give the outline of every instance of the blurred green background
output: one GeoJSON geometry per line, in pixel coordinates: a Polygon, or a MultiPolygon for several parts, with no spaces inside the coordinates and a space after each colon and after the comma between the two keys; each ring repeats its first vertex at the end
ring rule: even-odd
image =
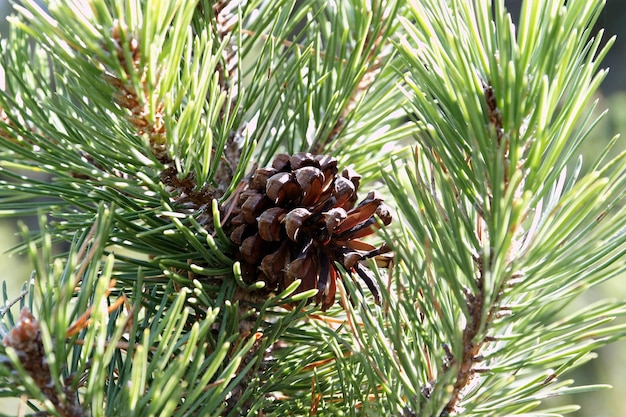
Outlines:
{"type": "MultiPolygon", "coordinates": [[[[618,133],[626,133],[626,0],[607,0],[607,4],[598,22],[596,30],[605,28],[605,38],[617,34],[617,39],[604,64],[610,71],[597,97],[599,101],[598,111],[609,108],[609,113],[594,131],[581,150],[584,160],[587,164],[594,160],[611,138],[618,133]]],[[[626,376],[623,371],[626,366],[626,339],[598,351],[599,358],[565,377],[575,378],[578,385],[583,384],[606,383],[612,385],[613,389],[580,394],[574,399],[560,398],[548,400],[551,405],[567,402],[572,402],[582,405],[582,409],[573,415],[577,417],[620,417],[626,414],[622,409],[626,401],[626,376]]],[[[18,294],[23,283],[27,281],[30,275],[31,268],[29,260],[15,255],[10,255],[5,252],[20,241],[16,219],[0,219],[0,272],[0,280],[7,280],[9,294],[13,296],[18,294]]],[[[614,298],[626,299],[626,276],[615,279],[596,288],[574,303],[570,308],[578,308],[599,299],[614,298]]],[[[0,0],[0,33],[4,39],[7,34],[7,25],[5,17],[11,12],[8,0],[0,0]]],[[[522,0],[504,0],[516,20],[522,0]]],[[[15,403],[7,403],[3,399],[0,403],[5,414],[17,409],[15,403]]],[[[619,143],[619,149],[615,149],[614,154],[626,148],[626,136],[619,143]]],[[[31,219],[25,219],[29,226],[35,228],[37,223],[31,219]]]]}

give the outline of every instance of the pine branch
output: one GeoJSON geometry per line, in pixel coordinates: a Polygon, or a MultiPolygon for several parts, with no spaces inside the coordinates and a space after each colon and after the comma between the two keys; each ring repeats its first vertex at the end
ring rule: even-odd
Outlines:
{"type": "MultiPolygon", "coordinates": [[[[408,81],[414,109],[426,131],[420,137],[423,156],[415,158],[416,167],[407,174],[417,178],[412,187],[416,192],[415,199],[426,213],[416,214],[412,223],[443,224],[436,232],[419,227],[416,240],[428,242],[424,255],[432,264],[433,280],[444,280],[464,319],[461,334],[450,325],[450,341],[442,340],[435,350],[447,345],[440,371],[432,372],[437,385],[428,389],[427,401],[444,401],[439,416],[462,412],[466,414],[494,411],[501,413],[523,411],[507,401],[505,392],[490,391],[484,386],[492,379],[484,376],[506,372],[497,361],[506,356],[508,338],[503,339],[500,333],[508,325],[518,329],[518,335],[531,331],[532,338],[544,338],[536,317],[525,318],[519,301],[532,299],[534,303],[552,311],[550,304],[558,301],[544,288],[523,296],[531,280],[546,286],[549,274],[535,275],[527,260],[533,250],[541,254],[543,262],[555,263],[555,252],[546,260],[550,244],[525,230],[533,210],[542,211],[541,200],[578,145],[576,140],[570,142],[568,130],[576,117],[582,117],[577,100],[590,94],[602,78],[602,73],[594,77],[596,53],[602,56],[607,49],[597,52],[599,43],[593,39],[576,43],[568,37],[566,46],[555,48],[563,40],[549,37],[534,38],[547,46],[534,45],[543,55],[533,55],[533,48],[514,55],[515,36],[502,3],[496,3],[494,11],[484,2],[457,4],[455,9],[447,9],[434,2],[428,5],[413,5],[413,22],[405,21],[409,37],[400,47],[412,73],[408,81]],[[550,60],[550,53],[559,54],[567,47],[573,62],[565,66],[579,74],[568,77],[555,73],[546,74],[543,79],[523,81],[528,97],[518,101],[503,87],[527,74],[542,74],[537,70],[527,68],[550,60]],[[472,41],[448,37],[449,28],[427,18],[427,8],[472,41]],[[451,378],[450,394],[435,398],[440,372],[451,378]],[[486,406],[475,398],[481,387],[496,398],[486,406]],[[560,110],[543,105],[551,95],[563,100],[560,110]],[[495,18],[496,37],[485,19],[493,14],[495,18]],[[443,70],[441,64],[456,61],[455,70],[443,70]],[[475,66],[473,57],[481,56],[484,66],[475,66]],[[430,97],[437,97],[436,105],[430,97]]],[[[578,238],[561,236],[550,241],[560,245],[580,239],[595,221],[592,216],[605,212],[601,202],[596,206],[590,194],[609,192],[595,189],[575,203],[568,194],[557,197],[559,207],[585,202],[588,217],[575,219],[563,212],[570,232],[581,226],[578,238]]],[[[550,27],[581,18],[590,27],[597,14],[597,6],[576,4],[564,9],[555,20],[520,22],[519,43],[524,44],[530,34],[524,30],[546,24],[546,33],[554,33],[550,27]]],[[[559,373],[586,357],[590,347],[560,350],[561,340],[551,340],[552,360],[559,364],[559,373]]],[[[423,292],[426,299],[423,309],[435,304],[438,315],[449,316],[443,298],[435,292],[423,292]]],[[[560,274],[555,280],[562,301],[575,295],[574,287],[566,284],[569,280],[560,274]]],[[[526,386],[526,403],[532,393],[551,387],[555,374],[534,386],[526,386]]],[[[531,14],[529,1],[521,19],[538,19],[541,13],[531,14]]],[[[394,196],[401,201],[405,186],[393,185],[394,196]]],[[[577,255],[570,249],[560,252],[572,261],[577,255]]],[[[416,203],[407,199],[403,215],[416,203]]],[[[533,360],[526,356],[524,368],[529,369],[533,360]]],[[[622,183],[619,177],[610,176],[609,182],[622,183]]],[[[619,303],[613,313],[620,315],[622,307],[619,303]]],[[[585,135],[589,128],[582,126],[580,135],[585,135]]],[[[614,236],[620,225],[606,236],[614,236]]]]}
{"type": "Polygon", "coordinates": [[[626,313],[624,302],[601,303],[562,317],[561,311],[586,289],[624,272],[622,257],[626,244],[624,207],[626,155],[593,165],[594,171],[583,175],[570,164],[596,122],[586,106],[604,75],[599,65],[609,46],[590,33],[601,9],[601,1],[526,1],[517,29],[501,1],[339,2],[281,0],[228,2],[180,1],[111,2],[94,0],[81,9],[72,2],[52,2],[46,10],[27,0],[14,18],[10,41],[1,44],[7,86],[0,96],[0,198],[3,215],[41,214],[41,231],[22,233],[35,271],[29,294],[3,309],[2,395],[28,396],[31,409],[55,415],[245,415],[348,414],[412,416],[558,414],[573,408],[538,410],[545,397],[594,388],[573,386],[563,375],[592,358],[594,350],[626,335],[626,327],[612,322],[626,313]],[[70,241],[68,251],[53,256],[53,241],[70,241]]]}
{"type": "MultiPolygon", "coordinates": [[[[197,33],[201,33],[207,19],[211,22],[211,26],[215,37],[225,46],[214,52],[222,55],[222,59],[216,66],[221,93],[225,97],[217,120],[227,122],[238,113],[237,109],[239,92],[241,81],[239,76],[241,41],[238,34],[241,30],[240,20],[241,8],[244,2],[233,1],[229,2],[218,1],[213,4],[202,2],[198,4],[199,17],[194,23],[197,33]]],[[[213,149],[216,158],[221,160],[216,177],[219,184],[219,188],[225,190],[230,186],[241,157],[243,142],[242,132],[245,126],[234,126],[229,133],[223,150],[219,148],[213,149]]]]}
{"type": "Polygon", "coordinates": [[[380,25],[368,28],[368,34],[364,37],[361,54],[364,54],[363,65],[367,66],[355,79],[356,83],[348,93],[342,109],[335,123],[329,133],[322,136],[318,136],[315,141],[309,148],[311,153],[320,154],[324,152],[344,128],[351,115],[376,78],[381,72],[381,68],[391,55],[389,44],[383,45],[382,42],[387,40],[394,27],[392,23],[397,12],[397,4],[390,5],[375,5],[372,14],[372,21],[376,22],[380,21],[380,25]]]}
{"type": "Polygon", "coordinates": [[[25,372],[32,380],[35,385],[39,388],[47,400],[51,402],[57,412],[62,416],[70,416],[74,417],[86,415],[78,403],[75,392],[69,387],[63,385],[61,396],[57,391],[51,376],[41,337],[38,321],[27,308],[22,308],[17,323],[3,339],[3,346],[13,349],[9,356],[13,361],[24,365],[20,372],[25,372]]]}

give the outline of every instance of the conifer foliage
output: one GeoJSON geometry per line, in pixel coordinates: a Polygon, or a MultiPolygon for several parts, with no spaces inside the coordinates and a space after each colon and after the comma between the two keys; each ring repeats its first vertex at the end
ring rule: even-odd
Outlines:
{"type": "Polygon", "coordinates": [[[626,156],[599,160],[584,174],[576,154],[595,124],[593,96],[605,73],[599,66],[611,42],[591,30],[603,6],[600,0],[526,0],[516,26],[501,0],[344,1],[74,0],[39,2],[27,0],[15,5],[9,37],[0,44],[5,86],[0,93],[0,215],[38,217],[39,230],[22,229],[23,244],[14,250],[29,254],[34,271],[16,300],[4,293],[0,330],[0,394],[22,399],[22,415],[87,416],[240,416],[326,415],[445,416],[563,415],[576,409],[576,405],[549,406],[544,398],[590,390],[567,379],[567,372],[591,360],[596,349],[626,335],[626,328],[612,321],[626,313],[625,302],[605,300],[580,310],[566,308],[590,287],[624,273],[626,156]]]}

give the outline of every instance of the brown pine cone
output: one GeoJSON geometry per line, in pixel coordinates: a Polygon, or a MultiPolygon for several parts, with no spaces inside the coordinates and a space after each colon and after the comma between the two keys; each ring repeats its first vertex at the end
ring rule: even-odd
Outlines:
{"type": "Polygon", "coordinates": [[[348,272],[356,272],[374,295],[376,303],[380,303],[379,289],[372,273],[361,261],[387,251],[386,245],[377,248],[358,239],[371,234],[378,228],[375,213],[386,226],[392,221],[390,211],[376,191],[370,192],[365,199],[356,205],[360,176],[347,167],[338,175],[337,160],[329,156],[298,153],[291,156],[283,154],[277,155],[270,167],[256,169],[241,194],[231,222],[230,238],[238,247],[238,257],[241,262],[243,278],[248,283],[259,281],[265,282],[265,289],[271,291],[282,291],[297,279],[302,280],[297,292],[318,288],[315,298],[325,312],[335,301],[336,281],[340,274],[335,263],[342,265],[348,272]]]}

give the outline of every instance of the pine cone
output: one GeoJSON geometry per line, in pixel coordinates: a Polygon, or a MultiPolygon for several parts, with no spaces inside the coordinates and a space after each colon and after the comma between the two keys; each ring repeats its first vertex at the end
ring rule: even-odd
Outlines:
{"type": "Polygon", "coordinates": [[[363,265],[362,261],[387,251],[386,245],[379,248],[358,240],[371,234],[378,228],[375,213],[386,226],[392,221],[390,211],[377,191],[370,192],[365,199],[356,205],[360,176],[347,167],[338,175],[337,160],[329,156],[298,153],[292,156],[281,154],[277,156],[270,167],[256,169],[241,194],[231,222],[230,238],[238,247],[238,257],[241,262],[243,278],[248,283],[263,281],[267,291],[282,291],[297,279],[302,280],[297,292],[318,288],[315,300],[325,312],[335,301],[336,281],[340,274],[335,263],[342,265],[348,272],[356,272],[374,295],[376,303],[380,303],[379,290],[372,272],[363,265]]]}

